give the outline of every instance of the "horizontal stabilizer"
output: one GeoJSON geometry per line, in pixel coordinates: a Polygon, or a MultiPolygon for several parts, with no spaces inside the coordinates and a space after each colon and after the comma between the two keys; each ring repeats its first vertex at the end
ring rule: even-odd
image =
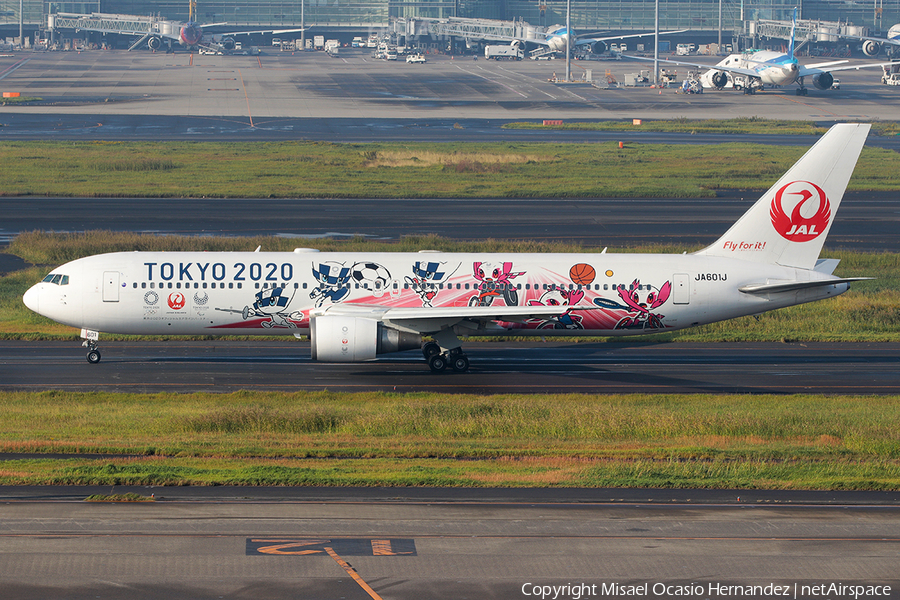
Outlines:
{"type": "Polygon", "coordinates": [[[812,288],[874,279],[869,277],[860,277],[858,278],[841,278],[824,280],[808,281],[785,281],[774,283],[750,284],[739,288],[739,291],[748,294],[765,294],[794,291],[812,288]]]}

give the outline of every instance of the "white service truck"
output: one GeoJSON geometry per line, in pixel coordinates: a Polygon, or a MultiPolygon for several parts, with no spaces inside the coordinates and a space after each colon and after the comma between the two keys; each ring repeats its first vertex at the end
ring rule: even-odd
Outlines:
{"type": "Polygon", "coordinates": [[[486,45],[484,49],[484,54],[486,59],[503,60],[522,60],[524,56],[524,53],[522,49],[511,45],[486,45]]]}

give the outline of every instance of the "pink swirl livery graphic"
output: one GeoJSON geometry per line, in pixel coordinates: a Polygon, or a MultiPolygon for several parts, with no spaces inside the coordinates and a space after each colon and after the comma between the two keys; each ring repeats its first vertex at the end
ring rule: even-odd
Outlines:
{"type": "MultiPolygon", "coordinates": [[[[770,207],[771,222],[776,231],[784,238],[793,242],[805,242],[815,239],[825,231],[830,221],[831,215],[830,203],[825,193],[819,186],[807,181],[796,181],[785,185],[777,191],[770,207]],[[808,217],[803,216],[802,212],[807,205],[814,202],[818,205],[815,213],[808,217]],[[789,217],[785,209],[784,200],[792,200],[799,196],[799,200],[793,207],[789,217]]],[[[804,211],[808,214],[809,208],[804,211]]]]}

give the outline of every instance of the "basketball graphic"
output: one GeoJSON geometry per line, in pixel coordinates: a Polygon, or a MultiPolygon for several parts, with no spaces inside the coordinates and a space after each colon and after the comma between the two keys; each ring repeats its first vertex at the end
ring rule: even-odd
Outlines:
{"type": "Polygon", "coordinates": [[[596,273],[593,267],[585,263],[579,263],[572,266],[569,273],[570,278],[572,282],[578,285],[589,285],[594,281],[596,273]]]}

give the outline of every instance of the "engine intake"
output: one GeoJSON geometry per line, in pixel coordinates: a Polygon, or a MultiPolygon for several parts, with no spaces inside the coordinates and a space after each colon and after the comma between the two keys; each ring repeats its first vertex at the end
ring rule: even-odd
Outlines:
{"type": "Polygon", "coordinates": [[[813,76],[813,83],[816,88],[820,90],[824,90],[831,89],[834,82],[834,76],[830,73],[826,72],[813,76]]]}
{"type": "Polygon", "coordinates": [[[865,55],[870,57],[874,57],[878,55],[881,49],[881,44],[870,40],[863,42],[862,49],[865,55]]]}
{"type": "Polygon", "coordinates": [[[162,43],[160,38],[156,37],[150,37],[147,42],[148,46],[151,50],[157,50],[160,48],[162,43]]]}
{"type": "Polygon", "coordinates": [[[327,316],[315,317],[310,322],[311,356],[313,360],[333,362],[358,362],[374,359],[376,355],[419,348],[421,344],[421,336],[400,331],[386,327],[380,322],[373,319],[359,317],[327,316]]]}
{"type": "Polygon", "coordinates": [[[711,76],[711,81],[716,88],[720,90],[726,86],[728,82],[728,76],[726,72],[722,71],[716,71],[711,76]]]}
{"type": "Polygon", "coordinates": [[[594,54],[603,54],[609,49],[606,43],[602,41],[597,41],[591,45],[591,52],[594,54]]]}

